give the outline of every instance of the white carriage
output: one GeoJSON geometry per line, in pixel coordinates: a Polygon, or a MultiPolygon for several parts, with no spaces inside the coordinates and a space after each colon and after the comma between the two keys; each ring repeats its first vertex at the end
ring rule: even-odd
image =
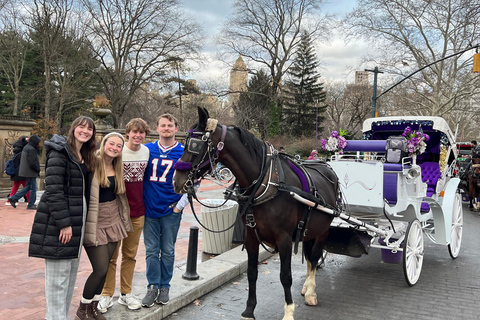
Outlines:
{"type": "MultiPolygon", "coordinates": [[[[407,283],[412,286],[418,281],[423,263],[424,249],[424,235],[435,243],[448,246],[450,256],[454,259],[458,256],[462,240],[463,220],[462,199],[456,188],[461,180],[453,175],[457,155],[454,136],[445,120],[439,117],[384,117],[367,119],[363,125],[364,140],[348,141],[343,153],[333,155],[329,163],[336,173],[339,179],[344,211],[339,218],[333,220],[331,231],[348,230],[368,234],[367,240],[360,239],[367,250],[372,247],[380,248],[393,254],[400,255],[407,283]],[[385,159],[385,149],[387,138],[394,136],[400,136],[408,125],[414,130],[420,129],[430,136],[425,152],[420,155],[403,157],[398,163],[388,163],[385,159]]],[[[334,248],[330,251],[327,245],[326,251],[341,253],[334,248]]],[[[339,236],[333,240],[338,242],[339,236]]],[[[359,252],[354,250],[353,256],[359,252]]]]}

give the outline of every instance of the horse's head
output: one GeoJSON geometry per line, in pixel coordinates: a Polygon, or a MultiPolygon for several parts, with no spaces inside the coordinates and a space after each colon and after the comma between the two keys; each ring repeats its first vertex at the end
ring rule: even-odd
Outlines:
{"type": "Polygon", "coordinates": [[[183,155],[175,165],[175,171],[173,179],[173,185],[176,193],[186,193],[192,188],[195,181],[202,177],[212,169],[218,160],[218,154],[223,148],[223,142],[225,135],[226,127],[222,126],[223,133],[218,133],[219,137],[213,137],[217,128],[217,120],[209,118],[208,110],[198,107],[198,111],[199,119],[198,123],[189,130],[185,143],[185,147],[183,155]],[[218,143],[213,142],[218,140],[218,143]]]}

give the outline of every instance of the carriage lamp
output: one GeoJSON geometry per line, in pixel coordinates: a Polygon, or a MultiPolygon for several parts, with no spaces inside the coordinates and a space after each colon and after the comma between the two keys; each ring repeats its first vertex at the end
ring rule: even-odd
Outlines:
{"type": "Polygon", "coordinates": [[[421,171],[420,166],[416,165],[414,165],[408,170],[406,179],[414,179],[421,175],[421,171]]]}

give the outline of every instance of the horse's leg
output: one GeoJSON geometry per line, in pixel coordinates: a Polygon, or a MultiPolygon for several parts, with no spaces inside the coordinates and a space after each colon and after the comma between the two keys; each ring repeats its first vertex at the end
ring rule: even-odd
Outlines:
{"type": "Polygon", "coordinates": [[[293,320],[294,310],[294,305],[293,298],[291,293],[292,279],[291,269],[292,247],[292,243],[290,237],[284,237],[286,238],[279,242],[277,246],[279,252],[281,264],[280,274],[280,278],[284,291],[285,298],[284,315],[283,320],[293,320]]]}
{"type": "Polygon", "coordinates": [[[256,297],[256,284],[258,276],[258,267],[259,247],[259,243],[255,236],[251,236],[250,231],[247,236],[246,246],[248,258],[247,275],[249,285],[247,305],[245,310],[242,314],[241,319],[255,319],[254,314],[254,310],[256,306],[257,302],[256,297]]]}
{"type": "MultiPolygon", "coordinates": [[[[317,297],[315,290],[316,288],[316,282],[315,278],[316,274],[316,267],[319,257],[316,253],[319,249],[313,245],[313,241],[303,242],[305,256],[307,260],[307,268],[306,279],[302,289],[302,293],[305,297],[305,304],[307,305],[314,306],[318,304],[317,297]]],[[[322,250],[319,251],[322,252],[322,250]]]]}

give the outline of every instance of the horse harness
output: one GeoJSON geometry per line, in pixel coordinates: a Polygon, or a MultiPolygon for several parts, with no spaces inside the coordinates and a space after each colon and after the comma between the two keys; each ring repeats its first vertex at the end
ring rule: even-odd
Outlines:
{"type": "MultiPolygon", "coordinates": [[[[275,253],[266,248],[257,231],[253,207],[274,199],[281,191],[298,194],[316,204],[327,205],[321,198],[314,181],[305,167],[305,163],[328,165],[320,161],[300,161],[285,153],[279,152],[268,142],[264,142],[262,147],[263,151],[262,167],[259,176],[246,188],[235,188],[237,180],[229,187],[223,204],[230,199],[237,201],[241,209],[241,213],[236,218],[241,219],[245,214],[245,225],[253,229],[259,242],[267,252],[275,253]],[[282,161],[287,161],[291,168],[299,177],[302,182],[302,189],[285,183],[285,176],[282,166],[282,161]]],[[[223,232],[232,228],[235,224],[224,230],[214,231],[207,228],[200,223],[194,211],[192,197],[201,203],[197,198],[194,186],[194,181],[199,178],[197,175],[201,169],[209,165],[213,168],[218,161],[218,155],[223,148],[227,129],[223,124],[221,139],[215,148],[211,139],[211,135],[217,127],[217,119],[208,119],[205,132],[189,131],[186,143],[187,151],[198,156],[191,164],[191,168],[177,168],[178,170],[190,170],[184,189],[187,193],[190,204],[195,217],[202,227],[208,231],[215,232],[223,232]]],[[[300,240],[305,238],[308,230],[308,224],[312,211],[312,207],[304,206],[305,208],[301,219],[298,223],[295,233],[295,240],[294,253],[297,254],[300,240]]],[[[323,175],[318,169],[314,170],[323,175]]]]}

